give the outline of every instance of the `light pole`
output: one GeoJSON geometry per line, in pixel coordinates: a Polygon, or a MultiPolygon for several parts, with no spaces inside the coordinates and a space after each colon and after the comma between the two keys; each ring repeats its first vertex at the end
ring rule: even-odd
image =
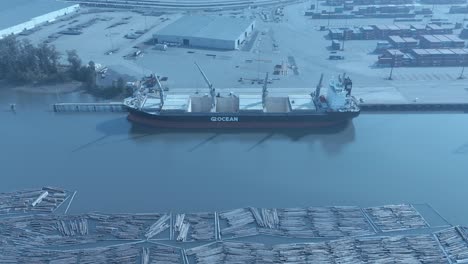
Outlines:
{"type": "Polygon", "coordinates": [[[345,41],[347,36],[346,32],[347,33],[348,18],[346,16],[345,23],[345,29],[343,31],[343,38],[341,50],[344,51],[345,41]]]}
{"type": "Polygon", "coordinates": [[[111,44],[111,50],[113,53],[114,49],[114,45],[112,37],[112,31],[111,33],[110,31],[106,34],[107,38],[108,36],[111,44]]]}
{"type": "Polygon", "coordinates": [[[394,69],[396,57],[396,50],[393,55],[393,57],[391,69],[389,75],[388,80],[392,80],[393,69],[394,69]]]}
{"type": "Polygon", "coordinates": [[[458,78],[459,79],[464,79],[464,72],[465,66],[463,63],[462,69],[458,78]]]}
{"type": "Polygon", "coordinates": [[[456,79],[464,79],[464,75],[465,63],[464,59],[462,55],[460,55],[460,62],[462,66],[462,67],[459,77],[456,79]]]}
{"type": "Polygon", "coordinates": [[[344,29],[343,33],[343,37],[341,51],[344,51],[344,48],[346,35],[345,32],[346,32],[344,29]]]}
{"type": "Polygon", "coordinates": [[[146,15],[144,16],[145,20],[145,33],[148,29],[147,22],[147,16],[146,15]]]}

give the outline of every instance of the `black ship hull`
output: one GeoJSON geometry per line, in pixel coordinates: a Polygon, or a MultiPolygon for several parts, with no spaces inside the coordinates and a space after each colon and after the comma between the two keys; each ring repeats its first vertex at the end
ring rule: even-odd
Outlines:
{"type": "Polygon", "coordinates": [[[178,114],[152,114],[129,107],[129,112],[128,119],[132,122],[139,124],[161,128],[175,128],[180,129],[201,128],[249,128],[253,129],[276,128],[312,128],[332,126],[344,123],[360,115],[360,111],[334,112],[293,113],[276,113],[254,114],[228,113],[200,113],[178,114]]]}

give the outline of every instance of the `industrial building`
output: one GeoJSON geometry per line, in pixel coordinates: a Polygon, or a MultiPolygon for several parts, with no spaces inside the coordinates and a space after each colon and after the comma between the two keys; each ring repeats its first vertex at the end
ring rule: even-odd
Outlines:
{"type": "Polygon", "coordinates": [[[30,30],[44,23],[53,21],[59,17],[65,15],[75,12],[79,10],[79,4],[73,4],[51,0],[17,0],[13,1],[0,1],[0,39],[7,35],[20,33],[26,30],[30,30]]]}
{"type": "Polygon", "coordinates": [[[157,32],[154,36],[154,43],[161,43],[165,44],[214,49],[231,50],[238,49],[255,28],[255,21],[228,17],[200,16],[185,16],[157,32]]]}

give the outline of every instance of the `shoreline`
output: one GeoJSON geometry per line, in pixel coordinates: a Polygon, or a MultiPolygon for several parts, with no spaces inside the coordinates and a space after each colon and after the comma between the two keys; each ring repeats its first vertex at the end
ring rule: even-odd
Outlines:
{"type": "Polygon", "coordinates": [[[84,90],[82,89],[82,85],[80,82],[72,81],[71,82],[67,82],[58,84],[54,84],[32,85],[34,84],[17,86],[11,85],[12,90],[19,92],[21,92],[33,94],[49,94],[62,93],[60,94],[68,93],[77,92],[75,91],[84,90]]]}

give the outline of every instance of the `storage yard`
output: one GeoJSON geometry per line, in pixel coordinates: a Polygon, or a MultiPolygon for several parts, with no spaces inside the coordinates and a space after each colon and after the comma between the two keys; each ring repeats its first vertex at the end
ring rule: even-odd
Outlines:
{"type": "MultiPolygon", "coordinates": [[[[250,207],[218,212],[192,213],[171,213],[112,214],[96,212],[74,215],[61,212],[24,210],[28,208],[50,205],[43,193],[48,192],[54,198],[60,193],[72,193],[59,188],[46,187],[39,189],[0,194],[0,205],[10,210],[2,210],[0,233],[0,263],[50,261],[54,263],[92,263],[110,261],[114,263],[197,263],[281,263],[293,261],[318,261],[322,263],[392,262],[454,263],[468,259],[468,247],[466,227],[452,226],[429,205],[391,205],[363,208],[347,206],[295,208],[260,208],[250,207]],[[266,243],[265,237],[277,237],[279,242],[266,243]]],[[[67,208],[73,203],[70,198],[67,208]]],[[[68,201],[69,196],[61,196],[68,201]]]]}
{"type": "MultiPolygon", "coordinates": [[[[311,7],[311,2],[256,5],[249,9],[197,10],[185,15],[184,8],[166,9],[136,8],[133,2],[127,4],[131,9],[112,8],[96,1],[76,1],[86,3],[81,5],[79,13],[61,18],[19,38],[28,38],[34,43],[47,42],[54,45],[63,53],[68,50],[75,48],[83,61],[93,61],[116,72],[132,76],[128,81],[134,81],[152,73],[166,78],[162,85],[172,93],[207,92],[205,84],[193,63],[195,61],[201,65],[216,89],[221,93],[239,92],[244,93],[260,91],[265,72],[270,72],[270,94],[301,94],[313,91],[322,72],[326,78],[345,72],[354,80],[353,94],[359,101],[372,104],[387,103],[462,103],[468,100],[468,91],[464,82],[467,50],[465,40],[466,22],[463,14],[450,14],[451,4],[435,5],[410,1],[399,4],[430,8],[432,15],[416,13],[413,20],[383,17],[367,17],[335,19],[314,19],[307,15],[311,7]],[[215,33],[201,45],[193,45],[189,37],[182,37],[175,43],[158,39],[158,32],[168,32],[173,27],[194,15],[206,15],[217,21],[230,20],[253,21],[254,30],[244,35],[245,39],[230,38],[235,47],[231,50],[218,48],[215,33]]],[[[313,8],[329,10],[331,6],[340,7],[337,3],[318,1],[313,8]]],[[[200,25],[191,32],[196,37],[199,32],[215,32],[207,26],[200,25]]],[[[354,7],[387,4],[373,1],[362,2],[355,1],[354,7]]],[[[103,73],[101,78],[108,78],[103,73]]]]}

